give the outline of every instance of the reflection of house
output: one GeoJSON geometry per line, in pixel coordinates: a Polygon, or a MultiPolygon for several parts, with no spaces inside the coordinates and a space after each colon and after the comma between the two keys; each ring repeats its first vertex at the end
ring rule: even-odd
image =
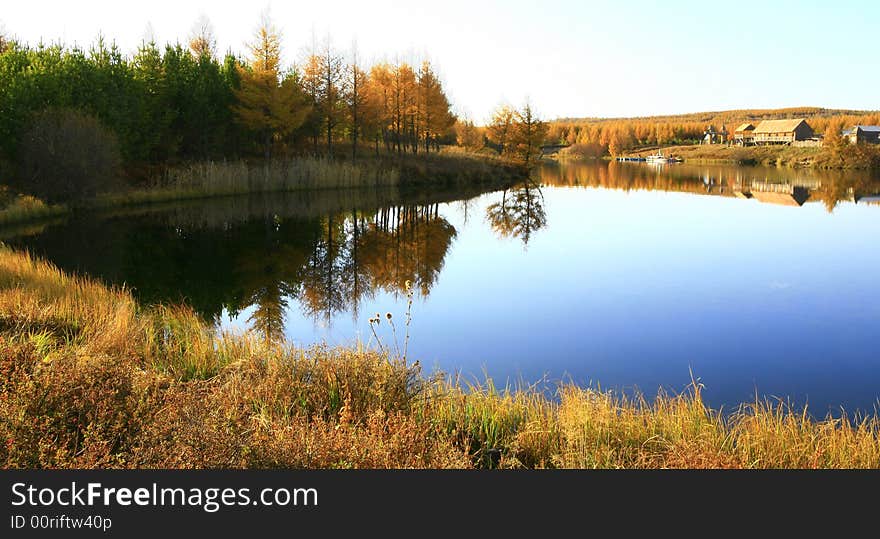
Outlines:
{"type": "Polygon", "coordinates": [[[570,145],[566,144],[553,144],[549,145],[545,145],[541,146],[541,155],[544,156],[557,154],[561,150],[566,148],[570,145]]]}
{"type": "Polygon", "coordinates": [[[754,143],[755,139],[754,134],[755,126],[750,123],[743,123],[734,131],[734,143],[741,145],[750,145],[754,143]]]}
{"type": "Polygon", "coordinates": [[[753,198],[763,203],[767,203],[790,206],[801,207],[809,198],[809,192],[806,188],[799,186],[789,186],[782,187],[771,191],[752,190],[750,193],[753,198]]]}
{"type": "Polygon", "coordinates": [[[860,204],[880,205],[880,195],[872,195],[870,196],[865,196],[856,198],[855,201],[860,204]]]}
{"type": "Polygon", "coordinates": [[[796,141],[806,141],[814,136],[813,130],[804,119],[788,119],[784,120],[762,120],[754,130],[754,139],[756,144],[790,144],[796,141]]]}
{"type": "Polygon", "coordinates": [[[852,128],[842,132],[842,136],[847,139],[850,143],[855,144],[861,143],[880,144],[880,126],[867,126],[857,125],[852,128]]]}

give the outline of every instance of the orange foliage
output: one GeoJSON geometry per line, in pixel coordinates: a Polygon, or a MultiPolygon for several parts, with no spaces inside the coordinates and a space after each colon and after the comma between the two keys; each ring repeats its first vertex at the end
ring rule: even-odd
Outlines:
{"type": "Polygon", "coordinates": [[[601,119],[597,118],[565,118],[550,122],[547,143],[600,146],[603,152],[614,154],[634,148],[698,142],[702,137],[705,130],[710,125],[720,130],[723,125],[731,135],[738,125],[747,122],[755,123],[767,119],[792,118],[805,118],[816,133],[824,133],[831,122],[846,127],[858,124],[869,125],[880,125],[880,111],[856,111],[804,107],[800,108],[757,110],[737,110],[718,112],[709,112],[670,116],[601,119]]]}

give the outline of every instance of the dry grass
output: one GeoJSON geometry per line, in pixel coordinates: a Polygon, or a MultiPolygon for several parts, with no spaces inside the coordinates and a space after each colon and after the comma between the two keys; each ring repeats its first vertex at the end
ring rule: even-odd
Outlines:
{"type": "Polygon", "coordinates": [[[0,246],[0,461],[5,468],[121,467],[390,468],[495,467],[646,468],[880,468],[880,422],[879,418],[814,420],[803,411],[766,403],[751,404],[727,416],[706,407],[697,384],[681,395],[660,395],[654,401],[565,384],[552,399],[538,388],[498,389],[490,382],[469,385],[450,378],[425,378],[415,366],[373,351],[318,347],[301,349],[255,337],[217,333],[185,307],[141,308],[126,290],[110,288],[89,279],[66,275],[51,265],[0,246]]]}
{"type": "Polygon", "coordinates": [[[62,205],[48,205],[38,199],[28,195],[7,196],[0,197],[3,199],[0,203],[0,226],[12,223],[16,223],[46,218],[61,215],[68,210],[62,205]]]}
{"type": "MultiPolygon", "coordinates": [[[[261,163],[250,163],[243,161],[202,162],[168,170],[147,188],[129,189],[99,194],[95,199],[79,202],[81,209],[109,208],[260,193],[293,192],[312,192],[320,190],[378,191],[408,187],[439,189],[445,187],[471,188],[488,185],[496,186],[524,177],[525,170],[489,155],[445,148],[441,153],[411,155],[386,154],[359,158],[356,162],[318,157],[294,157],[261,163]]],[[[50,206],[35,198],[23,195],[15,196],[0,184],[0,226],[62,215],[70,210],[64,205],[50,206]]]]}
{"type": "MultiPolygon", "coordinates": [[[[717,145],[695,145],[675,146],[663,148],[664,155],[682,157],[686,162],[756,164],[784,167],[809,167],[821,169],[870,169],[880,167],[880,149],[865,144],[845,146],[840,148],[776,146],[755,146],[741,147],[716,144],[717,145]]],[[[656,148],[633,151],[633,155],[645,156],[655,152],[656,148]]]]}
{"type": "Polygon", "coordinates": [[[365,161],[354,163],[323,158],[302,157],[257,164],[250,164],[244,161],[199,163],[167,171],[163,178],[150,188],[101,196],[98,201],[98,205],[109,206],[234,195],[249,193],[326,189],[353,189],[397,185],[400,177],[399,169],[374,161],[365,161]]]}

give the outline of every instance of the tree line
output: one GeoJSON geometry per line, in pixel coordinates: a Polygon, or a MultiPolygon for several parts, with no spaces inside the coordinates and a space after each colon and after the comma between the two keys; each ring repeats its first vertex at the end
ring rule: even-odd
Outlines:
{"type": "Polygon", "coordinates": [[[128,171],[192,160],[249,157],[304,153],[357,157],[367,151],[417,154],[439,150],[441,144],[455,143],[455,116],[439,75],[430,62],[383,61],[367,66],[360,61],[356,48],[346,54],[333,47],[329,38],[309,49],[299,63],[286,67],[281,65],[281,31],[264,16],[244,57],[230,52],[219,56],[211,25],[204,19],[196,25],[187,44],[175,43],[162,47],[147,39],[129,56],[100,36],[89,49],[59,44],[34,46],[0,37],[0,158],[15,164],[28,143],[51,147],[58,141],[40,138],[53,130],[43,126],[31,133],[36,119],[52,125],[77,124],[67,131],[79,133],[83,115],[99,122],[118,142],[119,151],[128,171]]]}
{"type": "Polygon", "coordinates": [[[451,130],[456,120],[441,81],[432,64],[425,60],[414,66],[406,62],[380,62],[368,67],[361,64],[356,45],[347,57],[332,46],[328,37],[320,45],[313,43],[303,63],[283,71],[280,65],[280,33],[270,21],[264,18],[250,47],[250,60],[239,67],[240,85],[232,90],[236,100],[233,110],[239,123],[255,135],[264,155],[269,158],[278,143],[310,142],[312,151],[336,155],[342,146],[355,159],[361,149],[368,148],[377,154],[383,149],[388,152],[417,154],[439,149],[441,142],[449,142],[451,130]]]}
{"type": "Polygon", "coordinates": [[[521,108],[515,108],[508,104],[501,104],[494,111],[488,125],[481,128],[469,120],[459,121],[456,126],[457,141],[459,145],[475,150],[487,149],[504,158],[528,165],[532,164],[541,156],[542,148],[546,141],[549,127],[548,123],[541,119],[532,106],[527,100],[521,108]]]}
{"type": "Polygon", "coordinates": [[[755,124],[766,119],[793,118],[804,118],[817,133],[836,133],[841,129],[858,124],[871,125],[880,125],[880,112],[856,111],[803,107],[799,108],[760,110],[740,110],[686,114],[682,115],[610,119],[589,118],[561,119],[550,122],[547,134],[547,141],[552,144],[578,145],[579,153],[590,156],[617,155],[625,151],[641,147],[696,143],[701,140],[707,128],[711,126],[719,133],[725,127],[731,136],[739,125],[747,122],[755,124]]]}

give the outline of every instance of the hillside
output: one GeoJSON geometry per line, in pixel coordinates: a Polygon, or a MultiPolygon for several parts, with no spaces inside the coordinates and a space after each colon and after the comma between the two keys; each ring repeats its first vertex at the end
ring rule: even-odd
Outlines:
{"type": "Polygon", "coordinates": [[[863,111],[809,107],[779,109],[750,109],[710,112],[699,112],[687,114],[628,118],[564,118],[551,121],[546,141],[552,144],[570,144],[580,146],[577,153],[596,157],[609,154],[616,155],[622,152],[652,145],[693,144],[700,140],[709,125],[718,130],[725,126],[731,134],[739,124],[747,122],[755,123],[765,119],[805,118],[816,133],[823,133],[831,126],[836,129],[857,124],[880,125],[880,111],[863,111]]]}
{"type": "Polygon", "coordinates": [[[728,123],[739,121],[759,121],[765,119],[796,118],[830,118],[838,116],[867,116],[880,114],[880,111],[867,111],[843,109],[833,109],[817,107],[793,107],[777,109],[741,109],[735,110],[698,112],[674,115],[664,115],[610,118],[592,117],[568,117],[555,119],[550,123],[571,123],[575,124],[613,122],[620,121],[639,121],[685,123],[691,122],[728,123]]]}

